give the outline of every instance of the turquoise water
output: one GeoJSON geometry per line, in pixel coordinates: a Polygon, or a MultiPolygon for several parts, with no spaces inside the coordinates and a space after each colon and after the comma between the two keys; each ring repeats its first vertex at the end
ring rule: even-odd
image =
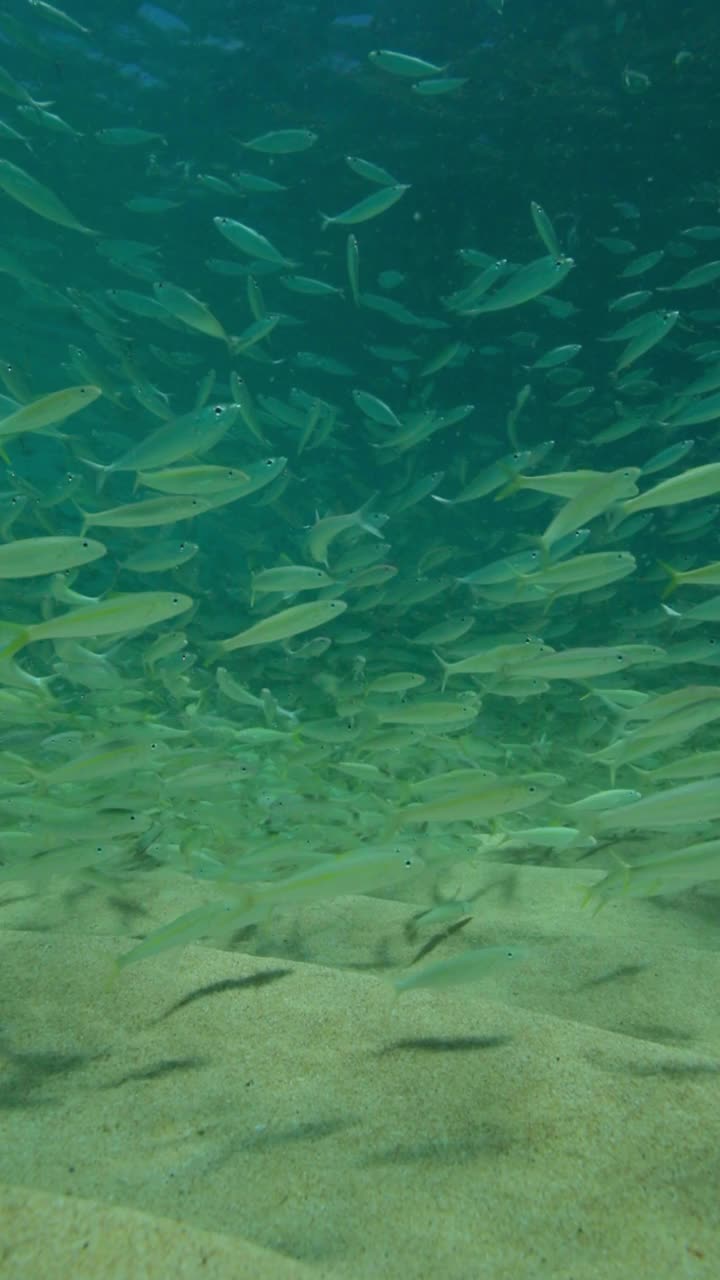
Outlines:
{"type": "MultiPolygon", "coordinates": [[[[441,13],[430,6],[154,4],[56,8],[39,1],[0,14],[0,466],[0,921],[7,966],[2,1018],[5,1181],[160,1214],[239,1238],[337,1275],[599,1275],[601,1232],[587,1255],[561,1216],[580,1174],[573,1164],[597,1092],[607,1090],[607,1130],[590,1143],[586,1222],[633,1215],[634,1150],[651,1146],[657,1175],[629,1246],[634,1274],[680,1275],[718,1236],[701,1135],[713,1122],[720,809],[718,496],[720,492],[720,192],[707,130],[715,99],[713,13],[705,6],[536,5],[488,0],[441,13]],[[566,1075],[548,1079],[546,1035],[564,1046],[566,1075]],[[564,1115],[563,1137],[538,1144],[537,1131],[554,1112],[564,1115]],[[557,1198],[543,1208],[541,1172],[556,1168],[557,1198]],[[660,1173],[666,1148],[679,1154],[669,1191],[660,1173]],[[508,1047],[505,1067],[464,1050],[508,1047]],[[473,1269],[473,1240],[482,1232],[489,1270],[473,1269]],[[484,1119],[454,1106],[480,1089],[484,1119]],[[534,1243],[517,1243],[520,1196],[534,1243]],[[240,1102],[238,1061],[258,1092],[240,1102]],[[538,1094],[521,1078],[526,1043],[538,1094]],[[493,1230],[476,1215],[483,1195],[492,1207],[493,1230]]],[[[608,1275],[631,1274],[612,1245],[608,1275]]]]}

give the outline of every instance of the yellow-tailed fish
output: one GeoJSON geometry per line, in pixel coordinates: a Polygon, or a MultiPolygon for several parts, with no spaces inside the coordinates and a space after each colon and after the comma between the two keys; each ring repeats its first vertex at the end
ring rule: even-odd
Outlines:
{"type": "Polygon", "coordinates": [[[92,562],[106,554],[106,547],[98,541],[83,537],[48,536],[44,537],[25,538],[0,546],[0,579],[29,578],[58,572],[92,562]]]}
{"type": "Polygon", "coordinates": [[[188,596],[170,592],[140,592],[113,596],[94,604],[82,607],[35,624],[25,625],[3,624],[3,632],[0,638],[0,658],[6,660],[28,644],[47,639],[83,638],[103,635],[124,634],[145,629],[158,623],[178,616],[189,609],[193,602],[188,596]]]}
{"type": "Polygon", "coordinates": [[[192,518],[211,509],[211,499],[191,496],[177,495],[143,500],[96,512],[88,512],[78,507],[83,519],[83,531],[94,526],[117,528],[140,528],[160,526],[192,518]]]}
{"type": "Polygon", "coordinates": [[[391,825],[395,828],[414,823],[450,823],[460,821],[485,822],[503,813],[525,809],[544,800],[548,793],[535,784],[501,779],[479,782],[472,790],[454,791],[449,795],[426,803],[412,804],[400,809],[394,814],[391,825]]]}
{"type": "Polygon", "coordinates": [[[0,440],[35,431],[42,431],[60,422],[91,405],[103,393],[98,386],[76,386],[53,392],[23,406],[4,418],[0,419],[0,440]]]}
{"type": "Polygon", "coordinates": [[[159,492],[173,495],[213,495],[224,491],[236,484],[249,483],[251,478],[248,470],[229,466],[222,466],[215,464],[198,464],[176,467],[170,467],[149,471],[139,471],[137,477],[138,484],[159,492]]]}
{"type": "Polygon", "coordinates": [[[657,507],[675,505],[704,498],[720,492],[720,463],[712,462],[689,470],[661,482],[649,490],[622,503],[619,509],[623,516],[636,512],[657,507]]]}
{"type": "Polygon", "coordinates": [[[258,622],[234,636],[219,642],[213,647],[213,659],[238,648],[275,643],[320,626],[340,616],[347,607],[345,602],[338,600],[326,600],[293,606],[258,622]]]}

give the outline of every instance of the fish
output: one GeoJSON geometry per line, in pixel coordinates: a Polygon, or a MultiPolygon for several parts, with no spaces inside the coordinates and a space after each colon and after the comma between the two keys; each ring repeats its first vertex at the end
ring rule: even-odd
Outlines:
{"type": "Polygon", "coordinates": [[[314,297],[323,297],[342,296],[342,290],[324,281],[309,277],[294,275],[281,277],[281,281],[290,291],[314,297]]]}
{"type": "Polygon", "coordinates": [[[559,346],[552,349],[534,361],[529,368],[533,370],[544,369],[552,369],[562,365],[575,358],[582,349],[582,344],[574,343],[559,346]]]}
{"type": "Polygon", "coordinates": [[[476,316],[508,309],[520,305],[537,297],[561,283],[573,268],[575,264],[572,258],[562,256],[558,258],[548,255],[518,269],[504,284],[500,284],[496,290],[487,294],[477,305],[473,304],[469,309],[463,310],[461,314],[476,316]]]}
{"type": "Polygon", "coordinates": [[[95,138],[104,145],[123,148],[148,145],[152,143],[160,143],[167,146],[165,135],[133,126],[116,126],[103,128],[95,132],[95,138]]]}
{"type": "Polygon", "coordinates": [[[488,975],[505,966],[526,959],[530,954],[528,947],[498,945],[480,948],[470,949],[410,971],[394,981],[395,988],[398,993],[425,988],[442,990],[483,980],[488,975]]]}
{"type": "Polygon", "coordinates": [[[306,542],[308,553],[313,560],[328,567],[329,545],[343,532],[357,528],[380,538],[379,526],[384,522],[384,518],[369,514],[378,494],[373,494],[355,511],[342,515],[319,517],[309,531],[306,542]]]}
{"type": "Polygon", "coordinates": [[[630,863],[616,858],[618,865],[590,889],[585,901],[599,900],[599,907],[608,899],[619,895],[631,897],[652,897],[664,894],[681,892],[695,885],[716,880],[720,874],[720,840],[710,840],[689,845],[680,849],[663,851],[630,863]]]}
{"type": "Polygon", "coordinates": [[[4,642],[0,633],[0,660],[5,661],[27,645],[40,641],[122,634],[138,631],[176,617],[191,608],[192,600],[182,593],[162,592],[139,592],[120,594],[90,605],[79,608],[35,624],[6,626],[4,642]]]}
{"type": "Polygon", "coordinates": [[[251,577],[251,600],[258,594],[279,592],[283,594],[292,594],[309,590],[318,590],[333,584],[334,579],[323,570],[313,566],[295,565],[286,565],[253,573],[251,577]]]}
{"type": "MultiPolygon", "coordinates": [[[[98,490],[102,489],[107,477],[116,472],[128,471],[140,473],[162,468],[189,455],[200,455],[211,450],[224,436],[238,418],[240,410],[238,404],[216,403],[177,418],[172,417],[131,447],[112,463],[102,465],[87,459],[83,459],[98,475],[98,490]]],[[[224,487],[229,488],[232,482],[230,478],[224,487]]],[[[0,436],[3,430],[0,422],[0,436]]]]}
{"type": "Polygon", "coordinates": [[[92,405],[103,394],[100,387],[88,385],[67,388],[48,394],[21,406],[0,420],[0,441],[35,431],[43,431],[92,405]]]}
{"type": "Polygon", "coordinates": [[[351,293],[354,302],[356,306],[360,306],[360,277],[359,248],[357,238],[351,233],[348,237],[346,243],[346,264],[351,293]]]}
{"type": "Polygon", "coordinates": [[[627,368],[663,340],[674,327],[679,318],[679,311],[672,311],[662,312],[658,311],[654,314],[650,323],[627,344],[615,366],[615,372],[617,373],[627,368]]]}
{"type": "Polygon", "coordinates": [[[95,527],[118,528],[145,528],[177,523],[177,521],[191,518],[211,509],[212,500],[208,498],[201,499],[193,495],[175,495],[146,499],[99,511],[89,512],[77,506],[83,520],[83,537],[88,528],[95,527]]]}
{"type": "Polygon", "coordinates": [[[230,874],[220,875],[220,882],[225,889],[225,896],[214,903],[195,908],[149,934],[141,943],[120,955],[117,965],[121,968],[222,930],[236,929],[269,917],[271,911],[334,898],[343,894],[365,891],[396,881],[421,864],[419,857],[396,847],[369,846],[325,860],[294,876],[266,884],[251,885],[244,889],[238,888],[233,898],[227,896],[227,886],[231,879],[230,874]]]}
{"type": "Polygon", "coordinates": [[[37,105],[21,104],[17,109],[19,114],[32,125],[52,133],[56,133],[75,138],[81,138],[83,135],[57,114],[49,111],[37,105]]]}
{"type": "Polygon", "coordinates": [[[276,614],[261,620],[233,636],[220,641],[212,647],[210,660],[215,660],[221,656],[238,648],[276,643],[315,628],[339,617],[348,606],[344,601],[334,600],[319,600],[312,603],[292,606],[276,614]]]}
{"type": "Polygon", "coordinates": [[[5,158],[0,158],[0,189],[11,198],[34,212],[46,220],[66,228],[90,236],[97,236],[99,233],[80,222],[54,192],[25,171],[5,158]]]}
{"type": "Polygon", "coordinates": [[[514,666],[522,667],[523,673],[526,668],[525,664],[541,655],[553,652],[542,641],[528,640],[522,642],[505,644],[494,646],[454,662],[448,662],[434,650],[434,654],[443,670],[441,689],[444,690],[449,679],[455,675],[469,674],[476,675],[510,670],[514,666]]]}
{"type": "Polygon", "coordinates": [[[427,802],[407,805],[398,809],[392,818],[391,826],[394,831],[408,824],[423,823],[451,823],[462,821],[485,822],[501,814],[524,809],[543,801],[548,793],[534,783],[516,782],[499,778],[488,781],[479,781],[474,787],[461,791],[453,791],[447,796],[442,796],[427,802]]]}
{"type": "Polygon", "coordinates": [[[426,682],[426,677],[420,673],[410,672],[393,672],[382,676],[378,676],[367,683],[366,691],[370,693],[403,693],[412,688],[416,688],[426,682]]]}
{"type": "Polygon", "coordinates": [[[293,261],[284,256],[263,234],[248,226],[234,219],[218,216],[213,219],[214,224],[219,232],[237,249],[250,256],[285,268],[294,269],[296,265],[293,261]]]}
{"type": "Polygon", "coordinates": [[[720,491],[720,463],[708,463],[688,470],[678,475],[662,481],[653,488],[623,502],[619,506],[619,511],[623,517],[643,510],[693,501],[713,495],[720,491]]]}
{"type": "Polygon", "coordinates": [[[557,234],[549,217],[542,206],[533,200],[530,206],[532,219],[537,233],[548,253],[556,259],[561,259],[562,252],[557,234]]]}
{"type": "Polygon", "coordinates": [[[464,87],[468,82],[468,77],[438,77],[421,80],[411,86],[412,92],[424,97],[434,97],[456,92],[464,87]]]}
{"type": "Polygon", "coordinates": [[[48,536],[22,538],[0,546],[0,580],[35,577],[55,573],[90,563],[106,555],[107,549],[102,543],[83,537],[48,536]]]}
{"type": "Polygon", "coordinates": [[[224,328],[206,305],[187,291],[165,281],[153,284],[153,291],[156,299],[170,314],[187,326],[209,336],[228,342],[228,336],[224,328]]]}
{"type": "Polygon", "coordinates": [[[358,408],[369,418],[380,425],[390,426],[401,428],[403,424],[391,408],[383,401],[369,392],[355,389],[352,393],[353,400],[358,408]]]}
{"type": "Polygon", "coordinates": [[[307,150],[314,146],[318,140],[318,135],[309,129],[292,129],[273,130],[242,143],[244,148],[271,155],[293,154],[307,150]]]}
{"type": "Polygon", "coordinates": [[[368,56],[371,63],[376,67],[393,75],[417,80],[426,77],[441,76],[446,68],[414,56],[391,50],[384,49],[371,51],[368,56]]]}
{"type": "Polygon", "coordinates": [[[47,107],[51,106],[52,102],[36,102],[25,87],[12,76],[4,67],[0,67],[0,94],[11,98],[18,102],[27,103],[34,106],[47,107]]]}
{"type": "Polygon", "coordinates": [[[250,470],[214,464],[198,464],[193,465],[171,466],[150,471],[137,471],[137,480],[139,485],[167,494],[200,496],[221,493],[238,484],[247,484],[250,491],[252,484],[252,478],[250,470]]]}
{"type": "Polygon", "coordinates": [[[479,707],[468,703],[444,701],[437,699],[428,699],[414,703],[407,702],[393,707],[378,708],[376,712],[378,719],[381,723],[439,726],[453,724],[468,724],[478,715],[479,707]]]}
{"type": "Polygon", "coordinates": [[[690,570],[676,570],[672,566],[662,563],[662,567],[668,573],[670,581],[662,594],[665,599],[682,585],[690,585],[714,587],[720,585],[720,561],[690,570]]]}
{"type": "Polygon", "coordinates": [[[373,219],[395,205],[410,188],[408,184],[397,184],[390,186],[385,186],[336,215],[321,214],[322,230],[326,230],[329,225],[355,225],[373,219]]]}
{"type": "Polygon", "coordinates": [[[199,545],[186,539],[167,539],[153,542],[129,554],[124,561],[119,561],[119,566],[127,571],[144,574],[166,572],[188,562],[199,552],[199,545]]]}
{"type": "Polygon", "coordinates": [[[392,187],[398,185],[397,180],[383,167],[358,157],[347,155],[345,160],[349,168],[359,176],[375,185],[392,187]]]}
{"type": "Polygon", "coordinates": [[[585,485],[581,486],[554,518],[540,537],[541,546],[547,552],[562,538],[582,527],[622,500],[635,495],[638,491],[635,482],[641,473],[641,469],[626,467],[602,476],[595,476],[585,485]]]}

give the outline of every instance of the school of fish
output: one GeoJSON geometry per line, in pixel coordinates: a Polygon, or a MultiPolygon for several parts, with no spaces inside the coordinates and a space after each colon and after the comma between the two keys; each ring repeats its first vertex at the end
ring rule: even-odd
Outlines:
{"type": "MultiPolygon", "coordinates": [[[[646,241],[641,210],[617,193],[607,196],[606,225],[575,244],[549,189],[519,207],[505,242],[488,244],[478,209],[475,244],[446,243],[437,282],[396,268],[397,241],[440,213],[422,207],[402,166],[417,174],[424,126],[468,81],[408,50],[372,50],[364,73],[418,114],[405,148],[368,135],[367,156],[343,155],[315,122],[250,111],[246,136],[219,139],[215,168],[201,171],[150,106],[127,115],[48,84],[43,39],[57,27],[74,58],[103,47],[103,36],[44,0],[32,0],[5,33],[0,71],[0,268],[5,329],[0,344],[0,885],[22,882],[38,895],[64,877],[106,896],[129,883],[149,900],[168,879],[197,885],[198,906],[128,945],[119,966],[344,894],[389,892],[415,875],[432,909],[432,876],[467,858],[524,859],[601,869],[590,903],[687,891],[720,878],[720,562],[709,557],[720,509],[720,260],[719,190],[695,193],[698,223],[668,228],[664,244],[646,241]]],[[[399,978],[398,989],[470,982],[524,949],[510,942],[399,978]]]]}

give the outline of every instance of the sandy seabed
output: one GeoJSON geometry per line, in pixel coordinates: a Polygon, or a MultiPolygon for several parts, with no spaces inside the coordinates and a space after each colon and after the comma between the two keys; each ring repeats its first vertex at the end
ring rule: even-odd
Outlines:
{"type": "Polygon", "coordinates": [[[704,891],[650,901],[614,900],[595,916],[580,903],[597,872],[488,864],[459,870],[454,887],[463,898],[477,892],[473,920],[434,950],[435,959],[465,947],[521,942],[530,946],[527,959],[465,989],[395,993],[391,980],[430,935],[410,942],[404,929],[416,909],[411,901],[355,896],[292,913],[225,949],[200,944],[129,967],[113,981],[113,960],[140,934],[196,903],[186,890],[162,889],[144,917],[132,916],[130,905],[88,894],[69,905],[65,894],[35,898],[22,886],[4,884],[0,900],[2,984],[0,1115],[0,1276],[4,1280],[187,1280],[587,1280],[677,1280],[720,1277],[720,901],[704,891]]]}

